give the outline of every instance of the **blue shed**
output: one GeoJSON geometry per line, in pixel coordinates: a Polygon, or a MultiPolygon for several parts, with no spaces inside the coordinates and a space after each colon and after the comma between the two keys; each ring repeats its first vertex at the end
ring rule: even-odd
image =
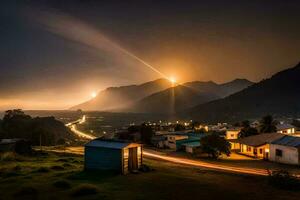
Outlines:
{"type": "Polygon", "coordinates": [[[84,156],[85,164],[85,170],[112,170],[120,172],[123,174],[126,174],[131,171],[135,171],[139,169],[142,163],[142,146],[141,144],[110,140],[95,139],[89,142],[85,146],[85,152],[84,156]]]}

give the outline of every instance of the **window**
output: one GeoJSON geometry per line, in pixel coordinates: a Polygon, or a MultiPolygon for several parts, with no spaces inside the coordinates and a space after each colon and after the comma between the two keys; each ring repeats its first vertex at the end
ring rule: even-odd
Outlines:
{"type": "Polygon", "coordinates": [[[282,157],[282,150],[278,149],[276,149],[276,156],[282,157]]]}
{"type": "Polygon", "coordinates": [[[251,147],[247,146],[247,151],[250,152],[251,152],[251,147]]]}
{"type": "Polygon", "coordinates": [[[263,149],[259,149],[259,153],[262,154],[263,153],[263,149]]]}
{"type": "Polygon", "coordinates": [[[234,134],[231,134],[231,138],[235,137],[234,136],[234,134]]]}

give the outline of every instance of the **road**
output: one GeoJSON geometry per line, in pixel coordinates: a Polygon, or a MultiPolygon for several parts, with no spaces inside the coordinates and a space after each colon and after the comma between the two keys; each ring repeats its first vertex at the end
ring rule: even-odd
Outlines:
{"type": "Polygon", "coordinates": [[[84,114],[83,117],[75,121],[65,124],[66,126],[70,128],[73,133],[80,137],[88,139],[92,139],[91,140],[96,138],[96,137],[78,130],[76,125],[79,124],[85,123],[86,121],[86,117],[84,114]]]}

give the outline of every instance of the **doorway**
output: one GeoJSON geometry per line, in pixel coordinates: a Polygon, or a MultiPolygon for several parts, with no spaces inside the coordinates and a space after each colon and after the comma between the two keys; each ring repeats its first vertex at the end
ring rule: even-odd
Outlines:
{"type": "Polygon", "coordinates": [[[128,170],[132,172],[133,171],[137,171],[138,169],[138,162],[137,151],[137,147],[133,148],[129,148],[129,152],[128,165],[128,170]]]}

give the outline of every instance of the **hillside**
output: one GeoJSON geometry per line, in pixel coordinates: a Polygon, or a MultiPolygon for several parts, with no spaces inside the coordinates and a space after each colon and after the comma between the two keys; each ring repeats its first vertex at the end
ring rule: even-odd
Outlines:
{"type": "Polygon", "coordinates": [[[171,87],[170,81],[163,79],[157,79],[157,80],[149,82],[139,85],[133,85],[117,87],[111,87],[104,90],[98,93],[96,97],[88,101],[81,104],[75,106],[70,109],[74,110],[78,109],[87,110],[92,110],[103,111],[121,109],[147,96],[157,92],[171,87]]]}
{"type": "Polygon", "coordinates": [[[0,139],[13,138],[21,138],[28,139],[34,145],[40,145],[40,138],[43,145],[52,145],[61,144],[67,141],[73,141],[78,138],[76,138],[69,128],[66,127],[62,122],[57,120],[53,117],[38,117],[32,118],[31,116],[27,115],[21,110],[10,110],[6,111],[5,115],[1,121],[0,126],[0,139]]]}
{"type": "Polygon", "coordinates": [[[297,66],[280,72],[272,76],[271,78],[264,80],[228,97],[200,105],[188,110],[183,116],[191,118],[210,122],[221,121],[237,121],[243,119],[260,117],[264,115],[269,114],[284,116],[299,117],[300,111],[300,63],[297,66]]]}
{"type": "Polygon", "coordinates": [[[222,98],[226,96],[241,90],[253,84],[253,83],[247,80],[241,79],[237,79],[227,83],[222,84],[218,84],[211,81],[207,82],[196,81],[192,82],[188,82],[182,85],[179,85],[156,93],[144,98],[131,106],[128,110],[132,112],[155,113],[172,113],[179,112],[197,105],[199,104],[208,102],[217,99],[222,98]]]}
{"type": "Polygon", "coordinates": [[[217,96],[207,93],[200,93],[190,88],[185,86],[179,85],[151,95],[141,100],[132,106],[129,111],[133,112],[152,113],[174,113],[196,105],[200,103],[204,103],[214,99],[219,98],[217,96]]]}

